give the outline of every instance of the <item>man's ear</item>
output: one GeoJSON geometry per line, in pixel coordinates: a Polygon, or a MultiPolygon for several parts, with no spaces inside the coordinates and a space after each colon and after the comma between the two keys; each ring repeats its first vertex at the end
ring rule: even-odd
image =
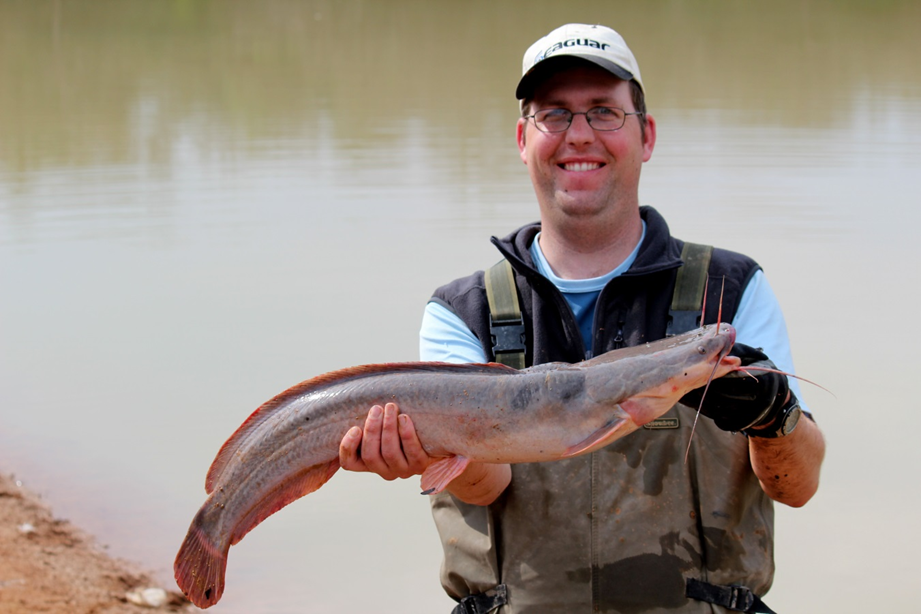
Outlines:
{"type": "Polygon", "coordinates": [[[653,116],[646,114],[646,124],[644,134],[644,149],[643,162],[647,162],[651,158],[654,148],[656,140],[656,123],[653,116]]]}
{"type": "Polygon", "coordinates": [[[527,158],[525,150],[525,143],[528,120],[525,118],[519,118],[516,127],[516,138],[521,158],[524,163],[527,164],[527,158]]]}

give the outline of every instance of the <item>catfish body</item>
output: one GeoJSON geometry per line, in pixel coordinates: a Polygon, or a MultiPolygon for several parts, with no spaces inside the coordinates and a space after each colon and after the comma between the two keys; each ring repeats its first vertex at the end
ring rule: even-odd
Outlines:
{"type": "Polygon", "coordinates": [[[350,427],[363,425],[370,406],[395,401],[403,413],[410,415],[424,449],[430,456],[440,458],[421,475],[424,492],[440,492],[472,462],[510,463],[551,461],[593,451],[631,432],[668,411],[684,394],[738,367],[738,359],[727,356],[736,336],[733,327],[722,323],[638,347],[616,350],[578,364],[558,363],[517,370],[499,364],[397,363],[360,366],[328,373],[296,385],[259,407],[221,448],[206,477],[207,499],[195,517],[173,567],[178,585],[198,607],[209,607],[222,597],[228,549],[272,513],[323,485],[339,468],[339,444],[350,427]]]}

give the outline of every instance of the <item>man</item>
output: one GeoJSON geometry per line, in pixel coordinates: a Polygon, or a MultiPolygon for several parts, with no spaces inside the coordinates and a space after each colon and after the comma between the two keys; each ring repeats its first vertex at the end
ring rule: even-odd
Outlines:
{"type": "MultiPolygon", "coordinates": [[[[455,612],[547,613],[596,612],[770,612],[760,599],[773,579],[773,500],[793,506],[804,505],[816,491],[825,442],[810,415],[798,420],[797,387],[781,375],[766,373],[756,378],[726,376],[713,383],[701,412],[714,420],[701,420],[690,438],[699,395],[670,409],[663,429],[642,429],[591,454],[552,463],[505,465],[473,464],[433,500],[433,514],[444,544],[443,586],[460,604],[455,612]]],[[[527,165],[539,205],[540,221],[493,242],[512,266],[525,326],[527,365],[556,361],[575,362],[596,354],[665,337],[684,242],[671,237],[662,216],[638,202],[639,171],[654,151],[656,120],[646,112],[642,81],[635,58],[620,35],[606,27],[569,24],[539,40],[526,52],[517,94],[523,108],[516,135],[522,161],[527,165]]],[[[721,282],[723,320],[735,324],[740,342],[733,351],[747,364],[767,360],[760,348],[782,369],[792,371],[786,329],[777,302],[757,263],[743,255],[717,249],[712,252],[707,322],[715,321],[721,282]]],[[[426,310],[421,333],[421,359],[478,362],[494,360],[483,271],[439,288],[426,310]]],[[[370,410],[364,430],[355,427],[343,439],[339,458],[345,469],[376,472],[387,480],[419,474],[431,463],[414,432],[411,417],[392,404],[370,410]]]]}

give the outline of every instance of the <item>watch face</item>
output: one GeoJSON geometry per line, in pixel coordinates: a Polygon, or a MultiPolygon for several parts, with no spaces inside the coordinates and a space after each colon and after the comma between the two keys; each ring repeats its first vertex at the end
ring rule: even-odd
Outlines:
{"type": "Polygon", "coordinates": [[[797,403],[787,414],[784,418],[782,428],[782,435],[785,436],[793,432],[803,412],[797,403]]]}

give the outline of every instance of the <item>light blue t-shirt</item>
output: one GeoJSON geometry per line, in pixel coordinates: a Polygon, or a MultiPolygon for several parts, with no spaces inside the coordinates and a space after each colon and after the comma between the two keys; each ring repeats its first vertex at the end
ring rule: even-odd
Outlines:
{"type": "MultiPolygon", "coordinates": [[[[763,350],[780,370],[795,374],[785,321],[777,299],[763,272],[759,270],[754,274],[743,292],[739,307],[732,322],[737,332],[737,341],[763,350]]],[[[462,363],[482,363],[488,360],[479,340],[457,315],[435,301],[426,305],[420,332],[420,360],[462,363]]],[[[624,261],[609,273],[601,277],[579,280],[561,279],[554,274],[542,252],[536,237],[529,249],[538,271],[560,290],[575,314],[586,348],[591,349],[591,336],[595,302],[606,284],[630,268],[636,258],[646,232],[645,221],[642,236],[632,252],[624,261]]],[[[789,378],[791,390],[801,400],[802,409],[807,410],[796,378],[789,378]]]]}
{"type": "Polygon", "coordinates": [[[642,221],[642,234],[636,246],[623,262],[610,272],[605,275],[599,277],[576,280],[559,278],[553,271],[539,245],[540,232],[535,237],[530,248],[530,253],[538,271],[555,285],[563,294],[572,309],[587,351],[587,358],[592,356],[593,337],[592,333],[594,312],[595,306],[602,290],[612,279],[619,276],[630,268],[638,255],[640,247],[646,235],[646,222],[642,221]]]}

